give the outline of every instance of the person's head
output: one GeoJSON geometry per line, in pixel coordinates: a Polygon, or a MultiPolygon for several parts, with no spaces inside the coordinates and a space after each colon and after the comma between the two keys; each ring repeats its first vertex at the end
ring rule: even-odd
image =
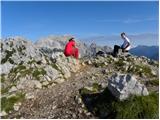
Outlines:
{"type": "Polygon", "coordinates": [[[123,31],[121,34],[122,39],[124,36],[125,35],[126,35],[123,31]]]}
{"type": "Polygon", "coordinates": [[[74,38],[73,37],[69,39],[69,43],[71,41],[74,41],[74,38]]]}

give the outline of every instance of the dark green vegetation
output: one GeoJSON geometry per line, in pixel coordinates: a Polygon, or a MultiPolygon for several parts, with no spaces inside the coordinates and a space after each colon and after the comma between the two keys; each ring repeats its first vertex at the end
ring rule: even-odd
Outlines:
{"type": "Polygon", "coordinates": [[[31,68],[25,68],[27,67],[22,64],[19,64],[18,66],[12,69],[11,70],[9,74],[8,75],[8,80],[10,80],[12,82],[17,82],[15,81],[19,80],[20,77],[25,77],[28,73],[28,75],[32,73],[33,69],[31,68]]]}
{"type": "Polygon", "coordinates": [[[40,69],[38,69],[34,70],[32,76],[33,74],[33,78],[34,76],[37,80],[41,79],[39,77],[39,75],[45,75],[46,73],[46,71],[42,68],[40,69]]]}
{"type": "Polygon", "coordinates": [[[10,87],[5,87],[7,88],[1,88],[1,94],[7,93],[10,87]]]}
{"type": "Polygon", "coordinates": [[[150,66],[142,64],[136,64],[129,58],[127,58],[128,61],[134,64],[129,65],[126,65],[125,61],[121,58],[119,58],[119,60],[115,62],[114,63],[115,68],[119,71],[121,71],[131,73],[137,75],[142,76],[142,74],[143,74],[148,77],[157,77],[152,74],[152,70],[151,70],[150,66]],[[130,67],[127,67],[128,66],[130,67]]]}
{"type": "Polygon", "coordinates": [[[20,46],[17,48],[18,52],[23,53],[21,52],[27,48],[23,45],[21,46],[20,46]]]}
{"type": "Polygon", "coordinates": [[[115,64],[116,66],[121,67],[125,65],[124,61],[121,59],[118,60],[120,61],[116,61],[115,64]]]}
{"type": "Polygon", "coordinates": [[[149,66],[145,65],[135,65],[131,68],[132,67],[129,67],[128,72],[130,73],[134,73],[138,75],[141,75],[143,72],[146,76],[150,77],[154,77],[154,76],[151,71],[151,68],[149,66]]]}
{"type": "Polygon", "coordinates": [[[147,81],[146,84],[146,85],[159,86],[159,80],[158,79],[154,79],[154,80],[147,81]]]}
{"type": "Polygon", "coordinates": [[[12,54],[16,52],[14,48],[11,50],[13,51],[5,50],[6,54],[5,59],[4,57],[1,61],[1,64],[3,64],[8,61],[12,64],[14,63],[13,59],[12,61],[10,57],[12,56],[12,54]]]}
{"type": "Polygon", "coordinates": [[[101,90],[102,89],[101,85],[97,83],[93,83],[93,85],[92,86],[94,91],[97,92],[101,90]]]}
{"type": "Polygon", "coordinates": [[[30,60],[32,61],[28,61],[27,64],[32,64],[37,62],[34,60],[30,60]]]}
{"type": "Polygon", "coordinates": [[[8,98],[4,97],[1,98],[1,108],[2,112],[3,110],[7,112],[8,112],[14,109],[13,108],[13,107],[16,102],[22,102],[20,101],[24,100],[24,98],[25,94],[21,93],[18,93],[14,96],[12,96],[8,98]]]}
{"type": "Polygon", "coordinates": [[[8,59],[11,64],[14,64],[14,61],[10,58],[8,59]]]}
{"type": "Polygon", "coordinates": [[[21,76],[24,76],[28,74],[32,74],[34,78],[35,77],[36,78],[40,75],[45,75],[46,73],[46,71],[42,68],[34,68],[36,69],[30,68],[26,68],[26,66],[22,65],[18,65],[17,67],[11,70],[11,73],[19,73],[17,72],[21,73],[21,76]],[[33,70],[34,70],[34,71],[33,72],[33,70]]]}
{"type": "Polygon", "coordinates": [[[94,66],[97,67],[104,67],[107,66],[103,63],[94,63],[94,66]]]}
{"type": "Polygon", "coordinates": [[[18,66],[11,70],[11,72],[17,73],[27,68],[25,67],[27,66],[22,65],[18,65],[18,66]]]}
{"type": "Polygon", "coordinates": [[[60,71],[60,70],[56,64],[54,63],[50,65],[53,66],[51,67],[57,70],[60,71]]]}
{"type": "Polygon", "coordinates": [[[5,80],[5,74],[1,74],[0,79],[2,84],[5,80]]]}
{"type": "Polygon", "coordinates": [[[158,93],[151,93],[150,95],[146,96],[132,96],[128,99],[124,101],[120,101],[115,98],[110,92],[107,88],[102,92],[100,93],[95,93],[85,88],[84,88],[80,90],[80,93],[83,101],[87,109],[94,114],[94,115],[99,117],[99,118],[122,119],[144,119],[144,118],[148,119],[159,118],[159,113],[158,108],[159,104],[158,100],[159,96],[158,93]]]}
{"type": "Polygon", "coordinates": [[[42,68],[36,68],[26,67],[24,64],[23,66],[23,62],[21,63],[15,67],[11,69],[9,73],[7,74],[1,74],[0,78],[1,82],[2,84],[3,82],[3,85],[1,89],[1,94],[5,94],[8,93],[9,89],[13,86],[16,86],[18,81],[22,78],[28,76],[26,75],[33,76],[34,78],[34,79],[38,80],[40,79],[40,75],[45,75],[46,73],[46,71],[42,68]]]}

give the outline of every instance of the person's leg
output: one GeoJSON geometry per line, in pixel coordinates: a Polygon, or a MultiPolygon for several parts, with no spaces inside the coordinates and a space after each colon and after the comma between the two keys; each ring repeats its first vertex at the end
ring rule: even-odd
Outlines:
{"type": "Polygon", "coordinates": [[[67,58],[69,55],[68,54],[64,52],[64,54],[67,58]]]}
{"type": "Polygon", "coordinates": [[[78,48],[74,48],[72,54],[72,56],[76,58],[77,60],[79,56],[79,52],[78,48]]]}
{"type": "Polygon", "coordinates": [[[128,50],[122,49],[122,52],[128,52],[128,50]]]}
{"type": "Polygon", "coordinates": [[[123,53],[124,51],[125,53],[125,49],[121,48],[123,53]]]}
{"type": "Polygon", "coordinates": [[[77,60],[79,56],[79,52],[78,48],[75,48],[75,57],[77,60]]]}
{"type": "Polygon", "coordinates": [[[114,52],[113,50],[114,56],[117,56],[118,51],[120,48],[120,46],[116,45],[114,45],[114,52]]]}

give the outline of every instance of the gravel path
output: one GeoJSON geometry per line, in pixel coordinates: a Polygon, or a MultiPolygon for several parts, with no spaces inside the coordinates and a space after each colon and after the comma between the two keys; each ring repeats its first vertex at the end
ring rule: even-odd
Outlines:
{"type": "Polygon", "coordinates": [[[20,118],[33,118],[31,119],[38,118],[69,118],[67,119],[74,118],[97,118],[88,112],[84,109],[84,105],[80,104],[76,98],[79,94],[79,89],[86,86],[89,86],[96,82],[97,83],[101,83],[107,81],[105,80],[106,76],[104,75],[103,75],[101,69],[89,66],[85,66],[87,67],[83,67],[79,72],[75,73],[77,74],[73,73],[72,76],[68,80],[51,88],[48,88],[35,91],[34,94],[35,97],[32,99],[24,101],[19,111],[14,113],[8,117],[11,118],[17,118],[17,116],[20,118]],[[97,75],[97,78],[92,76],[97,75]]]}

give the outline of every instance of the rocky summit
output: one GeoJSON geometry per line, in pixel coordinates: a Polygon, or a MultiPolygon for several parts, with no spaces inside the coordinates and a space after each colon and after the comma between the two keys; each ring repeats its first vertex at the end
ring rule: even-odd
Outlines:
{"type": "Polygon", "coordinates": [[[42,118],[51,119],[68,119],[113,118],[140,119],[147,118],[145,119],[159,118],[159,111],[158,107],[159,95],[159,62],[143,56],[139,57],[131,54],[119,54],[118,57],[114,57],[110,54],[111,50],[110,48],[106,46],[100,49],[102,54],[97,54],[93,57],[91,51],[88,45],[80,41],[77,41],[81,56],[78,60],[72,57],[64,57],[63,51],[66,43],[71,36],[50,36],[42,39],[34,43],[21,37],[15,37],[2,40],[0,44],[1,58],[0,70],[1,78],[1,112],[0,114],[1,118],[13,118],[44,119],[42,118]]]}

